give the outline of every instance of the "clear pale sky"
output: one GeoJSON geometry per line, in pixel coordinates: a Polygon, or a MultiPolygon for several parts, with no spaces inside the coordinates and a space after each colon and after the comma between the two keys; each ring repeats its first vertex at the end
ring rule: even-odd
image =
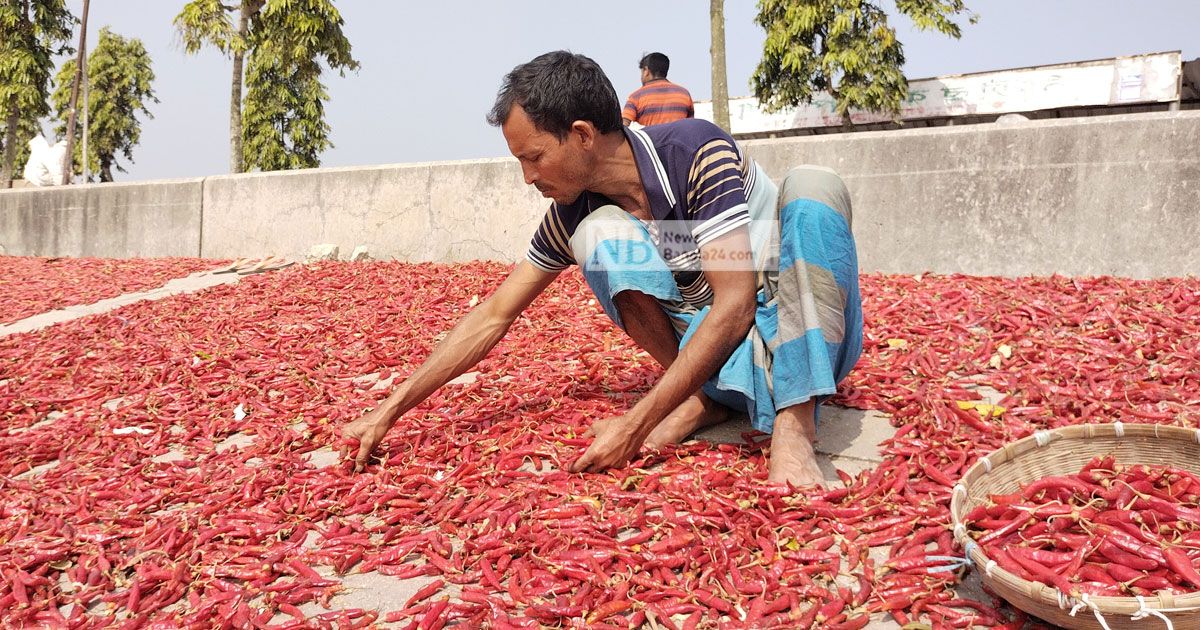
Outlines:
{"type": "MultiPolygon", "coordinates": [[[[512,67],[546,51],[563,48],[592,57],[604,67],[622,100],[639,85],[637,62],[644,52],[662,51],[672,59],[670,78],[688,87],[696,100],[710,99],[708,1],[698,0],[642,0],[632,5],[570,0],[441,1],[341,0],[337,3],[361,70],[341,78],[335,73],[325,76],[330,98],[326,110],[335,146],[322,156],[323,167],[467,159],[509,155],[500,133],[483,121],[503,75],[512,67]]],[[[906,52],[906,76],[916,78],[1176,50],[1187,60],[1200,56],[1200,0],[967,0],[967,6],[980,16],[977,25],[964,24],[961,40],[915,31],[904,17],[892,19],[906,52]]],[[[228,172],[228,101],[231,61],[211,48],[191,57],[183,52],[171,23],[185,0],[91,0],[88,46],[94,45],[100,27],[107,25],[123,36],[141,38],[152,56],[159,104],[150,106],[155,119],[146,121],[128,173],[114,173],[118,181],[204,176],[228,172]]],[[[756,1],[725,0],[729,92],[732,97],[751,94],[749,80],[760,58],[764,33],[754,22],[756,1]]],[[[67,2],[78,16],[82,0],[67,2]]]]}

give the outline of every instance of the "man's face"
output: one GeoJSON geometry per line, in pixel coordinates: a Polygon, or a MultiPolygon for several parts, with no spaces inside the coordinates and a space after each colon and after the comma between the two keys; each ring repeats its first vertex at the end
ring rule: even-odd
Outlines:
{"type": "Polygon", "coordinates": [[[511,153],[520,163],[526,183],[535,186],[544,197],[550,198],[560,205],[574,202],[587,187],[587,152],[584,148],[591,145],[586,132],[573,128],[561,143],[554,134],[537,129],[522,108],[515,104],[501,128],[511,153]]]}

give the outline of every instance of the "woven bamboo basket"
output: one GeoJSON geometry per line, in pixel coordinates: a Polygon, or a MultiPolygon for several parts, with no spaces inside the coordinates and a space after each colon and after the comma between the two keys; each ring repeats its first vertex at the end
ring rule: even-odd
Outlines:
{"type": "Polygon", "coordinates": [[[1176,595],[1164,592],[1139,602],[1135,597],[1089,596],[1086,602],[1070,598],[1052,586],[1025,580],[995,565],[969,537],[962,519],[975,506],[988,500],[988,495],[1016,492],[1021,485],[1046,476],[1076,473],[1092,458],[1111,454],[1119,464],[1166,465],[1200,474],[1200,430],[1158,425],[1113,423],[1101,425],[1077,425],[1041,432],[1009,444],[981,459],[968,470],[953,492],[951,511],[956,538],[968,553],[983,583],[1014,606],[1041,619],[1067,628],[1104,630],[1105,625],[1113,630],[1155,628],[1200,629],[1200,592],[1176,595]]]}

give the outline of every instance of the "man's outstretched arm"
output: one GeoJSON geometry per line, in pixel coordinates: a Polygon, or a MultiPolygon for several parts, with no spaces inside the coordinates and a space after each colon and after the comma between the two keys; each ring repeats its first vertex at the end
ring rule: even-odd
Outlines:
{"type": "Polygon", "coordinates": [[[717,262],[705,265],[704,274],[714,294],[714,300],[709,312],[658,382],[647,395],[617,421],[594,424],[589,433],[596,437],[583,454],[567,468],[571,472],[599,472],[608,468],[625,466],[635,456],[647,437],[662,420],[702,386],[724,363],[742,341],[753,324],[756,311],[756,277],[750,264],[732,262],[752,260],[748,229],[741,226],[699,248],[703,258],[717,262]]]}
{"type": "MultiPolygon", "coordinates": [[[[482,360],[499,341],[522,312],[558,275],[540,270],[527,261],[521,261],[492,296],[466,315],[435,348],[427,360],[374,409],[344,428],[343,437],[349,440],[357,439],[359,443],[355,460],[355,469],[361,471],[367,463],[370,454],[403,413],[414,407],[446,383],[465,372],[482,360]]],[[[343,457],[347,455],[350,445],[341,448],[343,457]]]]}

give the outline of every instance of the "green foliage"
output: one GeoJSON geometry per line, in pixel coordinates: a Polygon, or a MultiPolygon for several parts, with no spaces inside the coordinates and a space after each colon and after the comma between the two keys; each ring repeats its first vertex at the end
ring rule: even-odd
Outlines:
{"type": "MultiPolygon", "coordinates": [[[[935,30],[955,38],[961,37],[961,31],[958,25],[949,18],[967,11],[962,0],[896,0],[897,9],[912,20],[915,26],[922,30],[935,30]]],[[[970,14],[969,21],[973,24],[977,22],[978,18],[977,14],[970,14]]]]}
{"type": "Polygon", "coordinates": [[[12,144],[4,150],[5,162],[0,169],[5,173],[13,172],[17,155],[27,153],[27,141],[37,130],[37,120],[48,113],[47,99],[54,55],[73,52],[69,44],[75,19],[66,7],[65,0],[0,0],[0,80],[0,128],[4,132],[0,144],[7,142],[12,144]]]}
{"type": "Polygon", "coordinates": [[[330,128],[324,120],[324,103],[329,96],[321,80],[322,62],[343,74],[345,69],[358,69],[358,63],[351,57],[350,44],[341,30],[343,20],[330,0],[271,0],[255,18],[252,28],[252,48],[248,59],[243,124],[245,169],[271,170],[319,167],[321,152],[332,146],[329,136],[330,128]]]}
{"type": "MultiPolygon", "coordinates": [[[[864,0],[759,0],[759,13],[755,20],[767,33],[763,57],[752,79],[755,96],[770,111],[811,101],[815,92],[829,92],[835,99],[837,113],[849,122],[849,108],[897,115],[909,88],[901,68],[905,60],[902,46],[878,3],[864,0]]],[[[911,19],[921,30],[933,30],[958,38],[961,34],[959,27],[951,18],[967,10],[961,0],[894,0],[897,10],[911,19]]]]}
{"type": "Polygon", "coordinates": [[[46,99],[54,55],[68,53],[72,50],[68,44],[75,19],[65,6],[65,0],[0,0],[0,31],[5,35],[0,40],[0,103],[7,103],[15,95],[17,108],[34,114],[34,119],[47,113],[46,99]]]}
{"type": "MultiPolygon", "coordinates": [[[[101,181],[112,181],[112,169],[126,171],[116,160],[118,153],[131,162],[133,149],[140,139],[140,122],[136,116],[140,113],[151,119],[148,102],[158,103],[151,86],[154,78],[150,57],[141,41],[135,38],[127,39],[103,27],[100,32],[98,45],[88,56],[87,71],[89,82],[88,158],[89,172],[99,175],[101,181]]],[[[76,69],[75,59],[69,59],[63,63],[56,78],[57,87],[52,97],[59,121],[56,131],[61,136],[66,134],[70,95],[76,69]]],[[[74,151],[75,172],[82,172],[82,113],[77,118],[78,123],[74,151]]]]}
{"type": "Polygon", "coordinates": [[[186,4],[180,14],[175,18],[174,23],[187,53],[195,54],[206,44],[214,46],[225,54],[235,49],[245,50],[246,44],[238,35],[229,12],[239,8],[225,6],[218,0],[193,0],[186,4]]]}
{"type": "Polygon", "coordinates": [[[191,0],[175,20],[186,50],[194,52],[206,44],[235,55],[235,68],[238,53],[246,52],[245,98],[241,100],[242,160],[244,169],[278,170],[320,166],[320,152],[332,146],[329,137],[330,128],[324,119],[324,103],[329,96],[321,80],[322,64],[341,73],[359,67],[351,54],[351,45],[342,30],[343,19],[331,0],[244,0],[241,5],[227,6],[216,0],[191,0]],[[238,34],[231,12],[248,15],[249,23],[244,36],[238,34]]]}

